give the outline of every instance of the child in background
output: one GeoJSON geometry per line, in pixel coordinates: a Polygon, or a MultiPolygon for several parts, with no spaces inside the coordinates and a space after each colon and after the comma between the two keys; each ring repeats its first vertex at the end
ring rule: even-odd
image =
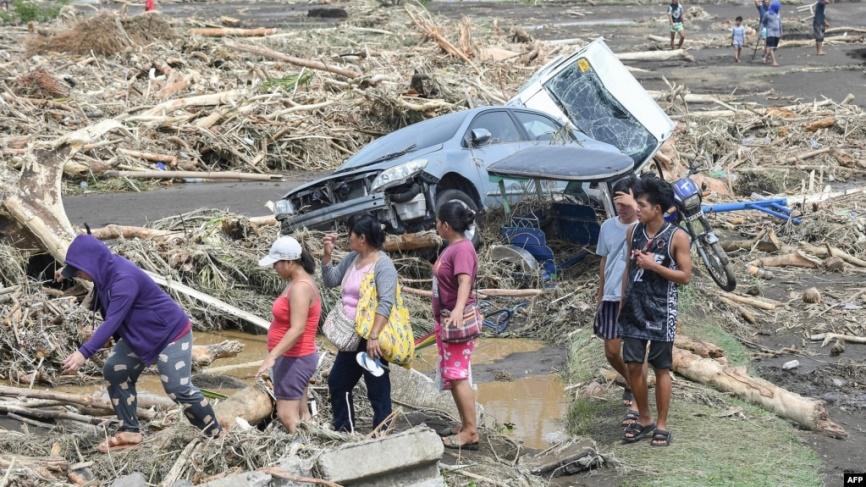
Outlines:
{"type": "Polygon", "coordinates": [[[742,49],[745,43],[745,39],[746,35],[745,28],[742,24],[743,18],[739,15],[735,20],[735,26],[731,29],[732,35],[732,45],[734,49],[735,60],[736,64],[740,62],[740,57],[742,49]]]}
{"type": "Polygon", "coordinates": [[[672,51],[674,48],[675,35],[679,34],[679,42],[678,47],[680,50],[683,46],[685,36],[683,20],[684,14],[684,7],[680,4],[679,0],[671,0],[667,13],[669,18],[670,26],[670,44],[672,51]]]}

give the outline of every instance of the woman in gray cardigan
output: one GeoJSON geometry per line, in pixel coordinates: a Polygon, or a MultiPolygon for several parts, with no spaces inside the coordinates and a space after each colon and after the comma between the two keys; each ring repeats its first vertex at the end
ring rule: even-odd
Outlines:
{"type": "Polygon", "coordinates": [[[354,409],[352,390],[363,375],[368,391],[368,396],[374,412],[373,427],[379,426],[391,413],[391,386],[388,370],[378,377],[360,366],[356,358],[357,352],[365,350],[372,359],[381,358],[378,336],[382,329],[388,325],[388,318],[395,301],[398,274],[391,260],[381,249],[385,239],[385,235],[378,221],[372,217],[364,215],[350,221],[349,247],[352,251],[337,265],[332,265],[331,256],[338,235],[331,234],[324,238],[324,251],[322,264],[324,285],[330,288],[341,286],[341,302],[342,312],[346,319],[354,322],[360,297],[360,288],[364,275],[373,271],[378,300],[374,324],[368,340],[361,339],[356,351],[342,351],[338,353],[328,379],[334,428],[338,431],[352,431],[354,427],[354,409]]]}

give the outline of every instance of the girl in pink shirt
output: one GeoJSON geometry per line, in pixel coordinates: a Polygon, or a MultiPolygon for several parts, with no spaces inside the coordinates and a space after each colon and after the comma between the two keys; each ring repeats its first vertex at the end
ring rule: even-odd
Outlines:
{"type": "Polygon", "coordinates": [[[439,369],[444,389],[450,389],[461,417],[462,425],[454,430],[450,428],[440,432],[445,448],[478,450],[478,437],[474,393],[471,383],[471,354],[475,347],[475,341],[460,343],[445,343],[441,337],[442,327],[452,325],[452,319],[462,319],[466,307],[475,303],[475,298],[472,294],[477,273],[477,256],[472,243],[464,234],[474,223],[475,213],[459,201],[444,204],[438,212],[436,226],[438,234],[449,243],[433,267],[434,283],[433,307],[437,348],[440,356],[439,369]],[[441,307],[450,310],[450,316],[440,323],[441,307]]]}

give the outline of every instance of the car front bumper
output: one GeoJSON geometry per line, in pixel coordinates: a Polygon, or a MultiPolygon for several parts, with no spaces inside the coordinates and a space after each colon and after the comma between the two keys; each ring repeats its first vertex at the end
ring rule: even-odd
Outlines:
{"type": "Polygon", "coordinates": [[[316,210],[296,215],[277,215],[277,219],[282,222],[283,233],[290,232],[301,228],[320,229],[330,227],[333,223],[347,220],[356,215],[380,210],[386,207],[387,201],[384,193],[375,193],[358,198],[335,204],[316,210]]]}

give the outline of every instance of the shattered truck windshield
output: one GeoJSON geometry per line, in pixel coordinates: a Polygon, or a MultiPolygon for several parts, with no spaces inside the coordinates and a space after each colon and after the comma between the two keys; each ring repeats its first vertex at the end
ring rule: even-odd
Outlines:
{"type": "Polygon", "coordinates": [[[565,113],[579,130],[594,139],[613,145],[629,156],[638,164],[647,159],[655,149],[657,144],[656,138],[645,128],[610,95],[596,74],[583,58],[559,73],[545,84],[545,88],[564,109],[565,113]]]}

